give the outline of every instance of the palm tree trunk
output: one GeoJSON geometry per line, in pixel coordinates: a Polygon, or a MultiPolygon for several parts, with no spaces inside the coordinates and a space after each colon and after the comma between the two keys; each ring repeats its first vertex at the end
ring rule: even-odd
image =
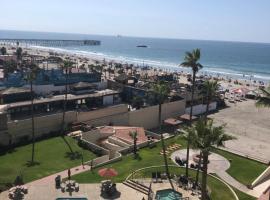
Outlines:
{"type": "Polygon", "coordinates": [[[68,70],[66,68],[65,72],[66,70],[65,79],[65,95],[63,107],[62,123],[61,129],[61,133],[62,137],[64,135],[65,123],[66,106],[67,104],[67,95],[68,91],[67,86],[67,74],[68,70]]]}
{"type": "Polygon", "coordinates": [[[165,167],[165,171],[169,181],[172,188],[173,190],[174,188],[173,184],[170,178],[170,176],[168,164],[167,160],[166,149],[164,139],[163,134],[161,130],[161,109],[162,104],[159,104],[159,128],[161,136],[162,149],[163,153],[164,163],[165,167]]]}
{"type": "Polygon", "coordinates": [[[137,137],[134,137],[134,151],[133,149],[134,153],[134,156],[136,159],[137,155],[137,137]]]}
{"type": "Polygon", "coordinates": [[[68,70],[66,67],[65,73],[66,71],[65,90],[65,97],[63,107],[62,125],[61,128],[61,135],[64,141],[68,147],[71,153],[73,153],[73,152],[72,148],[68,142],[65,138],[64,136],[65,130],[65,117],[66,111],[67,99],[68,87],[67,87],[68,85],[67,80],[68,70]]]}
{"type": "Polygon", "coordinates": [[[208,151],[203,151],[202,153],[203,157],[202,155],[203,159],[203,166],[202,181],[202,200],[208,200],[207,185],[207,178],[208,162],[208,151]]]}
{"type": "MultiPolygon", "coordinates": [[[[193,107],[194,94],[195,88],[195,83],[196,75],[195,71],[193,71],[192,84],[191,98],[190,107],[190,113],[189,124],[191,127],[192,123],[193,107]]],[[[190,135],[188,135],[187,140],[187,147],[186,162],[187,162],[186,165],[186,177],[190,176],[189,175],[188,169],[189,167],[189,157],[190,141],[190,135]]]]}
{"type": "Polygon", "coordinates": [[[200,170],[201,166],[202,156],[202,152],[200,151],[199,157],[200,155],[199,159],[198,166],[197,170],[196,175],[195,185],[198,185],[199,175],[200,170]]]}
{"type": "Polygon", "coordinates": [[[34,129],[35,131],[34,122],[34,104],[33,100],[34,102],[33,91],[33,83],[31,80],[30,84],[31,98],[31,113],[32,129],[32,152],[31,163],[34,163],[35,146],[35,133],[34,129]]]}

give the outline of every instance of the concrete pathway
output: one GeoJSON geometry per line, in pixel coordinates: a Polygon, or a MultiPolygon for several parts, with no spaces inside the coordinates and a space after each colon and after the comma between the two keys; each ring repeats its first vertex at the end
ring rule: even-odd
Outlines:
{"type": "MultiPolygon", "coordinates": [[[[226,171],[230,166],[230,164],[228,160],[222,156],[219,155],[215,153],[211,153],[211,155],[209,156],[208,173],[214,173],[230,185],[239,190],[245,193],[255,197],[258,198],[261,194],[262,193],[258,190],[253,190],[249,189],[243,184],[239,182],[228,174],[226,171]]],[[[179,150],[175,152],[171,155],[171,159],[175,162],[175,157],[177,156],[181,158],[186,158],[186,149],[182,149],[184,150],[179,150]]],[[[193,159],[193,155],[198,153],[200,152],[191,149],[190,152],[189,163],[194,163],[193,159]]]]}
{"type": "MultiPolygon", "coordinates": [[[[64,170],[64,171],[57,173],[51,175],[34,181],[30,182],[26,184],[27,186],[34,185],[40,185],[53,184],[54,186],[56,176],[59,175],[60,175],[62,179],[68,177],[68,170],[64,170]]],[[[90,166],[88,165],[84,165],[84,168],[81,164],[80,166],[77,166],[70,169],[71,173],[71,176],[74,175],[90,170],[90,166]]]]}

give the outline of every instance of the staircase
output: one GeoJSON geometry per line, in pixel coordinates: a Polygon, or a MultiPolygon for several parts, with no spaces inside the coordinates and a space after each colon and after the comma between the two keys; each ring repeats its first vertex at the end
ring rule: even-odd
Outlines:
{"type": "Polygon", "coordinates": [[[133,189],[146,195],[148,195],[149,189],[150,188],[136,181],[132,180],[127,180],[123,182],[123,184],[133,189]]]}

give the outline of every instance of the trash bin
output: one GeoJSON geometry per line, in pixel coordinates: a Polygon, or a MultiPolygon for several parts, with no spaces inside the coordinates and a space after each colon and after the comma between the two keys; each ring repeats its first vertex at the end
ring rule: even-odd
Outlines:
{"type": "Polygon", "coordinates": [[[56,175],[55,182],[55,186],[57,189],[60,188],[61,184],[61,177],[59,174],[57,177],[56,175]]]}

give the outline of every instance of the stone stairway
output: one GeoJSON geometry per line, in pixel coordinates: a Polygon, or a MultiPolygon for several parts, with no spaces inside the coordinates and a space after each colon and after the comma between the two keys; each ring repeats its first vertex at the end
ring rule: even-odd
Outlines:
{"type": "Polygon", "coordinates": [[[146,195],[148,195],[149,189],[150,188],[136,181],[132,180],[127,180],[123,182],[123,184],[133,189],[146,195]]]}

